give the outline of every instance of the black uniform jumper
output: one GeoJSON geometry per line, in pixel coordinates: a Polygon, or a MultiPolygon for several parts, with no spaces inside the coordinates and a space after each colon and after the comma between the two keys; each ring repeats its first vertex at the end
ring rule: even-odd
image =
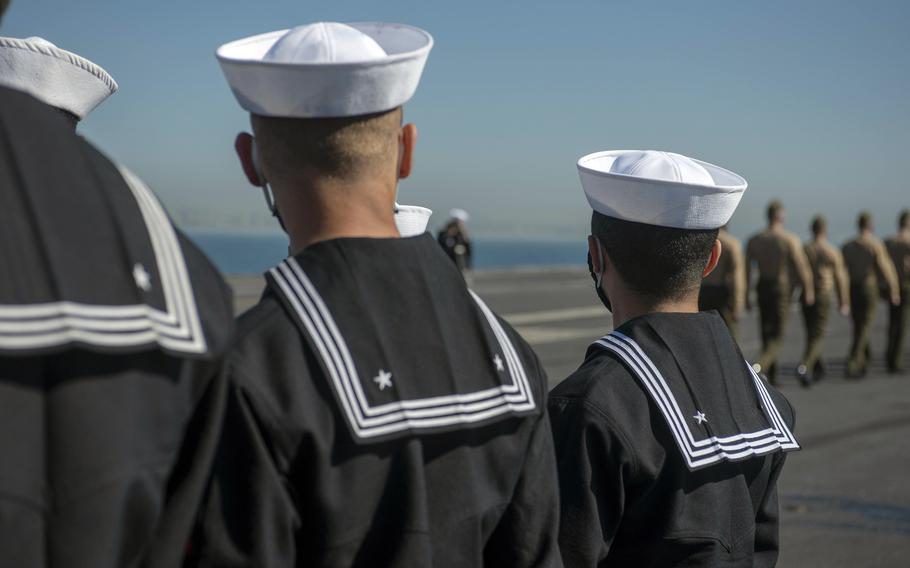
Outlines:
{"type": "Polygon", "coordinates": [[[260,303],[241,318],[239,335],[227,368],[231,386],[228,419],[198,547],[204,565],[289,566],[561,566],[557,548],[558,490],[550,430],[545,411],[546,378],[529,346],[474,295],[430,235],[404,239],[337,239],[314,244],[269,272],[267,289],[260,303]]]}
{"type": "Polygon", "coordinates": [[[792,434],[793,411],[783,396],[752,372],[716,311],[697,314],[651,314],[631,320],[592,345],[581,367],[551,392],[549,407],[556,445],[562,504],[560,543],[566,566],[774,566],[778,548],[778,512],[776,482],[784,462],[784,452],[799,448],[792,434]]]}
{"type": "Polygon", "coordinates": [[[217,271],[172,225],[154,195],[136,176],[109,161],[78,136],[59,112],[25,94],[0,88],[0,457],[0,565],[22,567],[119,567],[146,564],[176,566],[183,556],[214,453],[224,396],[213,379],[232,326],[229,291],[217,271]]]}

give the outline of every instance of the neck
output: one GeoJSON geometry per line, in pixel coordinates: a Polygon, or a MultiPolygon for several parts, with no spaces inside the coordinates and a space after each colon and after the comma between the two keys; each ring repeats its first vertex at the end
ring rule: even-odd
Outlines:
{"type": "Polygon", "coordinates": [[[826,235],[824,234],[816,234],[818,235],[814,235],[814,240],[817,242],[822,242],[826,241],[826,235]]]}
{"type": "Polygon", "coordinates": [[[275,187],[275,195],[283,222],[290,239],[290,254],[296,254],[316,242],[345,237],[376,238],[400,238],[394,219],[395,183],[365,181],[345,182],[321,178],[275,187]]]}
{"type": "Polygon", "coordinates": [[[768,228],[772,230],[782,228],[783,222],[778,220],[773,220],[775,221],[770,221],[768,225],[768,228]]]}
{"type": "Polygon", "coordinates": [[[666,299],[658,300],[640,295],[636,292],[626,289],[616,291],[610,295],[613,309],[613,323],[616,328],[633,319],[641,316],[656,313],[699,313],[698,298],[699,289],[695,288],[679,299],[666,299]]]}
{"type": "Polygon", "coordinates": [[[910,226],[906,227],[904,227],[900,228],[899,233],[900,236],[904,238],[910,238],[910,226]]]}
{"type": "Polygon", "coordinates": [[[860,232],[860,236],[865,237],[871,236],[873,234],[871,229],[862,229],[860,232]]]}

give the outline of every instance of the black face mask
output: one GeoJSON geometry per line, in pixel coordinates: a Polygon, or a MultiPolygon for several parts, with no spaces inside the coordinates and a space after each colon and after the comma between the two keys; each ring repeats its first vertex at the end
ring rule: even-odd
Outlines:
{"type": "Polygon", "coordinates": [[[590,252],[587,252],[587,262],[590,274],[594,282],[596,294],[608,311],[612,312],[612,305],[607,295],[604,291],[602,287],[598,282],[598,278],[594,271],[592,259],[590,252]]]}

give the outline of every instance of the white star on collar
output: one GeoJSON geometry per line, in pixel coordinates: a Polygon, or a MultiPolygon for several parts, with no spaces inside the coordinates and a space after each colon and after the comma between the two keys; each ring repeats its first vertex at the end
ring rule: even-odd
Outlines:
{"type": "Polygon", "coordinates": [[[505,367],[504,366],[503,361],[499,354],[497,353],[494,358],[493,361],[496,367],[496,370],[500,372],[504,371],[505,367]]]}
{"type": "Polygon", "coordinates": [[[384,370],[380,370],[378,375],[372,379],[377,385],[381,391],[393,386],[392,381],[392,373],[384,370]]]}
{"type": "Polygon", "coordinates": [[[133,268],[132,274],[136,285],[141,289],[146,292],[150,291],[152,287],[151,284],[151,277],[147,271],[141,263],[136,263],[133,268]]]}
{"type": "Polygon", "coordinates": [[[707,422],[708,420],[703,412],[699,411],[693,417],[698,423],[700,426],[703,422],[707,422]]]}

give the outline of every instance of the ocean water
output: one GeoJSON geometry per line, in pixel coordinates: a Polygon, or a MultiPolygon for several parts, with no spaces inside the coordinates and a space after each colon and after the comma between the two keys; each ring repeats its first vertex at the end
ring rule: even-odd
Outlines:
{"type": "MultiPolygon", "coordinates": [[[[473,239],[474,269],[501,269],[527,267],[570,266],[585,266],[587,248],[585,240],[481,238],[473,239]]],[[[269,233],[241,233],[198,231],[188,231],[188,235],[212,260],[223,273],[228,275],[249,274],[260,274],[279,263],[287,255],[287,240],[284,235],[269,233]]]]}

